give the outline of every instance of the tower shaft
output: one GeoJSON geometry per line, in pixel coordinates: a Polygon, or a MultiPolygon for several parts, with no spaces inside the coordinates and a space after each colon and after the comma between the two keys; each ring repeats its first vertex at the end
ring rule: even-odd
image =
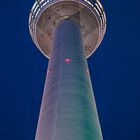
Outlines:
{"type": "Polygon", "coordinates": [[[53,44],[50,57],[48,71],[44,91],[40,113],[36,135],[36,140],[102,140],[102,136],[97,112],[96,110],[96,106],[89,74],[87,62],[84,50],[83,43],[80,30],[80,26],[76,23],[69,20],[65,20],[56,26],[54,33],[53,44]]]}

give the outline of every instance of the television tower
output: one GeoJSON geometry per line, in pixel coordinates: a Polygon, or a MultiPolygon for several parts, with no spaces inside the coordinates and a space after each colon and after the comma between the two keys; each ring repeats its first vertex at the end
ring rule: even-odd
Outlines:
{"type": "Polygon", "coordinates": [[[99,0],[37,0],[33,6],[30,14],[29,21],[29,27],[32,38],[38,48],[49,60],[49,64],[47,73],[47,77],[44,90],[38,123],[35,140],[103,140],[94,97],[87,63],[87,59],[97,48],[102,40],[106,30],[106,18],[105,13],[101,4],[99,0]]]}

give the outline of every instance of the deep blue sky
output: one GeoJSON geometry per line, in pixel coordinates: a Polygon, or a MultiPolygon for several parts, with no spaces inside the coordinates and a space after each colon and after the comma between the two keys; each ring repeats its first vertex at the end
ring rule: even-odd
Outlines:
{"type": "MultiPolygon", "coordinates": [[[[88,62],[90,68],[92,81],[94,86],[94,90],[104,138],[104,140],[140,140],[140,0],[124,0],[120,1],[116,0],[102,0],[107,16],[107,31],[104,39],[98,50],[90,58],[88,62]]],[[[0,140],[34,140],[39,111],[46,73],[48,61],[37,49],[31,39],[28,29],[28,18],[31,7],[35,0],[10,0],[8,1],[1,1],[0,8],[0,52],[0,140]]]]}

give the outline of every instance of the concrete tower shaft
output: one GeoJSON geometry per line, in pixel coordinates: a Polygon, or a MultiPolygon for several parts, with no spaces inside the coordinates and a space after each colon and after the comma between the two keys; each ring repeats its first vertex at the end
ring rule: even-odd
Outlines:
{"type": "Polygon", "coordinates": [[[104,36],[106,29],[106,18],[105,13],[101,4],[98,0],[37,0],[33,6],[30,14],[29,21],[29,25],[30,33],[34,42],[38,48],[46,57],[50,59],[44,91],[36,134],[35,140],[99,140],[103,140],[100,126],[94,97],[87,63],[87,59],[98,47],[104,36]]]}
{"type": "Polygon", "coordinates": [[[69,20],[64,20],[55,28],[54,35],[53,45],[49,63],[48,71],[42,102],[39,120],[36,135],[36,140],[96,140],[102,140],[102,136],[100,126],[96,109],[95,101],[93,96],[93,92],[90,79],[87,62],[85,55],[82,38],[81,39],[81,34],[79,25],[69,20]]]}
{"type": "Polygon", "coordinates": [[[103,38],[106,28],[106,18],[105,13],[101,4],[98,0],[37,0],[33,6],[30,14],[29,23],[29,27],[32,38],[38,48],[45,56],[49,58],[52,47],[53,42],[53,37],[54,29],[57,25],[59,23],[65,19],[70,19],[75,22],[76,22],[80,25],[80,29],[84,43],[86,57],[88,58],[98,47],[103,38]]]}

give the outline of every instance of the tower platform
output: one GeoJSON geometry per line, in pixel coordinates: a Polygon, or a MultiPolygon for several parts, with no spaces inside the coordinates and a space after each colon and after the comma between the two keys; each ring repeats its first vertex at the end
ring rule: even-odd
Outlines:
{"type": "Polygon", "coordinates": [[[76,22],[80,25],[80,28],[84,44],[85,50],[85,54],[87,58],[97,49],[104,36],[104,34],[106,30],[106,18],[104,10],[99,0],[37,0],[33,6],[30,14],[29,23],[29,27],[32,38],[39,50],[48,58],[50,57],[50,53],[52,48],[53,34],[56,25],[65,19],[70,19],[76,22]]]}

